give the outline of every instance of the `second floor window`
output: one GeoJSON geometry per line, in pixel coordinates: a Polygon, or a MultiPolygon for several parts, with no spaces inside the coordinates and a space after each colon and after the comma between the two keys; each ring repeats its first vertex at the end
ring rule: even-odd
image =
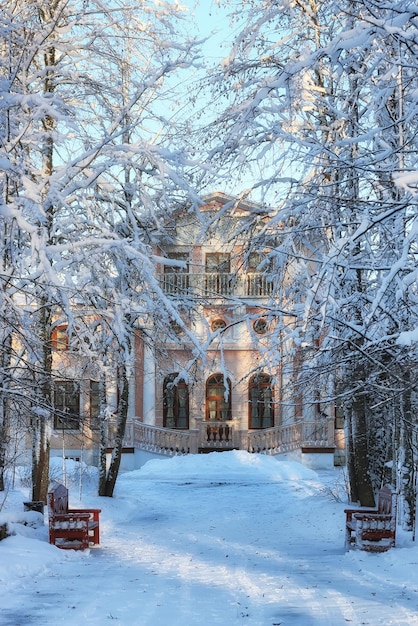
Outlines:
{"type": "Polygon", "coordinates": [[[266,269],[265,263],[263,263],[263,270],[260,269],[261,258],[259,254],[254,252],[249,255],[248,262],[247,287],[247,295],[252,296],[263,296],[263,297],[271,295],[273,290],[273,284],[267,273],[265,273],[266,269]]]}
{"type": "Polygon", "coordinates": [[[67,324],[61,324],[52,328],[51,337],[51,342],[52,348],[58,351],[66,351],[70,350],[72,352],[77,351],[79,347],[78,343],[79,339],[78,334],[80,330],[80,326],[74,326],[70,335],[67,324]]]}
{"type": "Polygon", "coordinates": [[[167,258],[183,262],[185,264],[181,266],[173,265],[164,265],[164,291],[167,293],[181,293],[187,292],[189,285],[188,253],[170,253],[167,258]]]}
{"type": "Polygon", "coordinates": [[[67,325],[60,325],[55,327],[52,331],[52,337],[51,335],[52,343],[52,347],[56,349],[61,351],[70,349],[69,348],[68,333],[68,329],[67,325]]]}
{"type": "Polygon", "coordinates": [[[259,267],[261,260],[260,254],[256,252],[252,252],[249,254],[248,261],[248,272],[250,273],[254,273],[259,271],[259,267]]]}
{"type": "Polygon", "coordinates": [[[205,272],[206,274],[206,290],[210,293],[226,295],[231,292],[232,282],[230,263],[230,254],[218,252],[219,253],[210,253],[206,254],[205,272]]]}

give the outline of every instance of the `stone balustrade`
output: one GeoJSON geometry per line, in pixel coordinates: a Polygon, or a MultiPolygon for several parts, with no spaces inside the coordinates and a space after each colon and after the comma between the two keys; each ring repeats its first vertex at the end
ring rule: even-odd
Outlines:
{"type": "MultiPolygon", "coordinates": [[[[277,426],[273,428],[249,431],[237,429],[233,420],[222,422],[200,420],[196,429],[185,430],[161,428],[145,424],[135,419],[127,423],[124,441],[124,448],[136,448],[163,455],[170,456],[189,454],[196,454],[200,451],[207,450],[217,450],[240,449],[253,453],[278,454],[301,448],[328,448],[334,446],[334,437],[333,420],[329,419],[318,421],[299,421],[292,424],[277,426]]],[[[109,447],[114,446],[114,435],[116,427],[116,422],[110,421],[108,425],[108,435],[109,447]]]]}

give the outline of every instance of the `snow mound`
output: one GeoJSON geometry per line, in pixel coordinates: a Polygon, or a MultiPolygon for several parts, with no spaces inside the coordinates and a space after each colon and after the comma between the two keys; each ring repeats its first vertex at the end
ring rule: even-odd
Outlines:
{"type": "Polygon", "coordinates": [[[281,461],[274,457],[258,454],[253,454],[243,451],[230,451],[220,453],[214,452],[210,454],[178,456],[161,460],[157,459],[149,461],[139,470],[133,471],[120,476],[119,480],[126,481],[145,479],[155,479],[165,481],[211,481],[234,482],[261,482],[266,481],[281,482],[307,480],[317,480],[318,476],[315,472],[296,462],[281,461]]]}
{"type": "Polygon", "coordinates": [[[7,589],[11,589],[16,586],[19,586],[20,579],[30,581],[31,576],[39,576],[41,571],[45,571],[59,563],[72,558],[80,560],[87,557],[87,552],[62,551],[47,543],[46,535],[43,542],[36,538],[30,538],[17,534],[4,539],[1,543],[0,578],[0,587],[7,589]]]}

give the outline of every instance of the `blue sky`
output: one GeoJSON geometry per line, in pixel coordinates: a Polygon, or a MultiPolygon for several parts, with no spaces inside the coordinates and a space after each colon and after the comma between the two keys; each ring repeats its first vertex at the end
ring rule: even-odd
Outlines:
{"type": "Polygon", "coordinates": [[[205,48],[209,57],[222,58],[226,57],[229,53],[232,36],[228,14],[232,8],[225,6],[225,1],[220,8],[215,0],[201,0],[198,2],[195,0],[185,0],[185,4],[189,7],[192,13],[194,14],[202,36],[209,36],[212,32],[215,33],[211,37],[211,41],[207,43],[205,48]]]}

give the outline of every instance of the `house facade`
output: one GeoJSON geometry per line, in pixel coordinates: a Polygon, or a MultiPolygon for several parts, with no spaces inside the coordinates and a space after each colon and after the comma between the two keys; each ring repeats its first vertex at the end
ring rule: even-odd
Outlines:
{"type": "MultiPolygon", "coordinates": [[[[302,390],[295,391],[294,381],[303,359],[302,353],[291,343],[280,339],[280,328],[272,312],[277,304],[271,273],[264,271],[267,263],[263,249],[249,252],[247,223],[262,229],[264,219],[257,205],[240,201],[221,193],[215,193],[206,197],[199,214],[180,211],[174,216],[166,238],[154,247],[156,262],[156,276],[168,302],[174,303],[168,331],[155,318],[146,331],[147,340],[136,338],[133,374],[130,379],[129,410],[123,451],[122,468],[133,469],[156,457],[237,449],[268,454],[279,454],[314,467],[327,467],[343,461],[344,442],[342,424],[335,417],[334,406],[321,402],[321,389],[307,399],[302,390]]],[[[98,454],[98,377],[92,359],[83,360],[72,345],[67,326],[57,324],[53,340],[56,387],[54,401],[56,410],[51,441],[51,454],[96,463],[98,454]]],[[[117,411],[117,384],[110,378],[107,383],[109,413],[108,426],[108,453],[112,450],[115,428],[112,413],[117,411]]],[[[280,323],[290,327],[295,324],[294,318],[281,315],[280,323]]]]}
{"type": "MultiPolygon", "coordinates": [[[[281,341],[279,327],[272,312],[272,302],[275,298],[272,277],[262,269],[266,264],[263,250],[249,253],[247,224],[257,222],[262,226],[264,217],[259,217],[260,206],[217,193],[206,197],[199,216],[183,211],[176,214],[170,229],[170,236],[154,250],[159,261],[155,270],[165,295],[180,305],[180,317],[171,319],[171,333],[159,332],[158,325],[148,331],[155,338],[152,345],[138,345],[132,389],[132,419],[127,428],[125,461],[135,468],[156,455],[167,455],[240,449],[269,454],[281,454],[314,467],[328,466],[340,462],[343,445],[343,431],[336,432],[334,407],[320,402],[320,389],[316,392],[317,402],[305,402],[300,389],[296,395],[294,381],[301,357],[293,344],[281,341]]],[[[289,327],[295,324],[294,318],[281,316],[280,322],[289,327]]]]}

